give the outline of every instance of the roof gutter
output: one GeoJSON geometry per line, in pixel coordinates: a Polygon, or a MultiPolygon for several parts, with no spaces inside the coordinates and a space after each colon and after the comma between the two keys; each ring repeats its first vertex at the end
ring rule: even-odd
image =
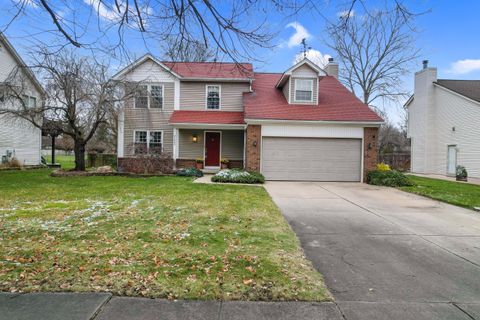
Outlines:
{"type": "Polygon", "coordinates": [[[245,121],[248,125],[253,124],[295,124],[304,125],[315,124],[338,125],[348,125],[355,126],[374,127],[378,127],[385,123],[382,121],[335,121],[313,120],[299,120],[265,119],[259,119],[245,118],[245,121]]]}

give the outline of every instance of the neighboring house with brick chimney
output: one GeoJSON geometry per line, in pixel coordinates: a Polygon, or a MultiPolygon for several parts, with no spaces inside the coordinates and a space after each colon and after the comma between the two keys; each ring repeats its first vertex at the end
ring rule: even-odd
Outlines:
{"type": "Polygon", "coordinates": [[[126,102],[119,117],[118,152],[119,161],[127,157],[134,157],[137,150],[155,148],[172,155],[177,168],[194,167],[196,158],[202,158],[206,170],[219,170],[221,158],[228,158],[230,166],[262,172],[268,180],[353,181],[363,181],[364,173],[374,168],[377,159],[376,146],[379,126],[384,122],[377,114],[359,100],[338,81],[338,64],[331,60],[324,70],[306,58],[282,73],[269,73],[255,72],[250,63],[202,63],[162,62],[150,55],[146,55],[115,75],[114,79],[128,83],[137,83],[135,97],[126,102]]]}
{"type": "MultiPolygon", "coordinates": [[[[17,108],[21,106],[19,98],[20,94],[25,104],[32,107],[39,104],[43,103],[45,92],[41,85],[5,36],[0,32],[0,109],[17,108]],[[15,91],[15,95],[10,93],[15,91]]],[[[0,163],[10,161],[14,158],[18,160],[22,165],[37,165],[41,163],[41,130],[37,128],[27,121],[22,119],[16,119],[6,115],[0,115],[0,163]]]]}
{"type": "Polygon", "coordinates": [[[480,178],[480,80],[450,80],[437,78],[437,68],[428,67],[428,61],[425,60],[423,69],[415,74],[414,95],[405,103],[408,113],[408,136],[411,140],[411,171],[415,173],[455,176],[455,170],[457,165],[465,166],[470,177],[480,178]]]}

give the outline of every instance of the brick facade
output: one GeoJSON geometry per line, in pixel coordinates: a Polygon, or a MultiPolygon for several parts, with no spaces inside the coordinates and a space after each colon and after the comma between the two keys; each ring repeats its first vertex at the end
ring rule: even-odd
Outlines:
{"type": "Polygon", "coordinates": [[[248,125],[246,132],[247,136],[246,141],[246,169],[250,171],[255,171],[259,172],[260,170],[261,134],[261,125],[248,125]]]}
{"type": "Polygon", "coordinates": [[[364,130],[364,181],[366,181],[366,173],[369,171],[375,170],[377,162],[377,152],[378,132],[379,128],[375,127],[365,127],[364,130]]]}
{"type": "MultiPolygon", "coordinates": [[[[196,167],[196,160],[194,159],[176,159],[176,168],[179,169],[189,168],[196,167]]],[[[243,161],[241,160],[230,160],[228,168],[236,168],[243,169],[243,161]]]]}
{"type": "Polygon", "coordinates": [[[196,166],[196,160],[194,159],[176,159],[176,167],[177,169],[192,168],[192,167],[195,168],[196,166]]]}

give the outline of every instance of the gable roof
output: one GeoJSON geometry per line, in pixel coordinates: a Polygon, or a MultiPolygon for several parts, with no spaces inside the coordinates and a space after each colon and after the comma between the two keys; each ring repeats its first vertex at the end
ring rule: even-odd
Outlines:
{"type": "Polygon", "coordinates": [[[251,63],[240,63],[218,62],[162,62],[173,71],[178,74],[184,79],[215,79],[238,80],[244,80],[249,81],[253,76],[253,67],[251,63]]]}
{"type": "Polygon", "coordinates": [[[145,62],[149,60],[153,61],[155,63],[177,78],[181,78],[181,76],[172,71],[170,68],[163,64],[160,60],[157,59],[152,55],[148,53],[141,57],[125,67],[112,76],[112,79],[117,80],[118,80],[145,62]]]}
{"type": "Polygon", "coordinates": [[[0,33],[0,42],[3,43],[5,47],[10,53],[13,57],[17,63],[17,64],[23,68],[35,87],[39,90],[42,95],[46,94],[45,90],[33,73],[12,45],[6,37],[1,31],[0,33]]]}
{"type": "Polygon", "coordinates": [[[277,87],[281,87],[284,83],[287,78],[291,75],[293,71],[305,64],[306,64],[316,72],[318,76],[326,76],[327,74],[325,70],[321,68],[317,65],[307,58],[305,57],[300,61],[292,66],[284,72],[278,81],[276,85],[277,87]]]}
{"type": "Polygon", "coordinates": [[[434,83],[457,93],[475,101],[480,102],[480,80],[461,80],[443,79],[439,79],[434,83]]]}
{"type": "Polygon", "coordinates": [[[365,122],[380,123],[384,120],[362,102],[333,76],[325,76],[319,77],[319,92],[317,105],[307,105],[289,104],[282,92],[275,85],[283,75],[276,73],[255,73],[255,80],[253,83],[253,93],[244,93],[245,119],[308,121],[331,121],[354,122],[365,122]]]}
{"type": "Polygon", "coordinates": [[[230,80],[249,81],[253,76],[253,68],[252,64],[248,63],[212,62],[182,62],[160,61],[151,54],[147,53],[115,74],[112,78],[118,80],[148,60],[152,61],[177,78],[184,80],[202,80],[206,79],[225,80],[230,80]]]}

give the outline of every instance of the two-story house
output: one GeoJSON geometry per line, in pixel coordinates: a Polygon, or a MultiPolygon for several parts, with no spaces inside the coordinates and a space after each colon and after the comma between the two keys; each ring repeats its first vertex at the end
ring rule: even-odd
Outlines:
{"type": "MultiPolygon", "coordinates": [[[[18,97],[21,95],[25,104],[31,108],[43,102],[44,96],[44,90],[41,85],[5,36],[0,32],[0,109],[19,108],[21,105],[18,97]],[[9,94],[13,88],[15,94],[9,94]]],[[[9,161],[14,158],[18,160],[22,165],[37,165],[41,163],[41,130],[32,125],[30,122],[4,114],[0,115],[0,163],[9,161]]]]}
{"type": "Polygon", "coordinates": [[[457,165],[465,166],[470,177],[480,178],[480,80],[463,80],[437,79],[437,69],[428,66],[428,61],[425,59],[423,69],[415,73],[414,88],[414,95],[405,103],[408,113],[408,136],[411,140],[411,171],[415,173],[455,176],[457,165]]]}
{"type": "Polygon", "coordinates": [[[150,55],[145,55],[113,77],[119,81],[138,84],[135,97],[126,102],[119,117],[118,158],[131,157],[140,149],[158,149],[171,154],[178,168],[195,166],[196,158],[203,159],[206,170],[219,170],[221,158],[228,158],[231,166],[262,172],[268,180],[358,181],[362,181],[366,171],[373,169],[376,162],[376,145],[378,129],[383,120],[366,105],[359,100],[338,81],[338,64],[331,60],[324,70],[307,59],[303,60],[282,73],[256,73],[250,63],[201,63],[163,62],[150,55]]]}

